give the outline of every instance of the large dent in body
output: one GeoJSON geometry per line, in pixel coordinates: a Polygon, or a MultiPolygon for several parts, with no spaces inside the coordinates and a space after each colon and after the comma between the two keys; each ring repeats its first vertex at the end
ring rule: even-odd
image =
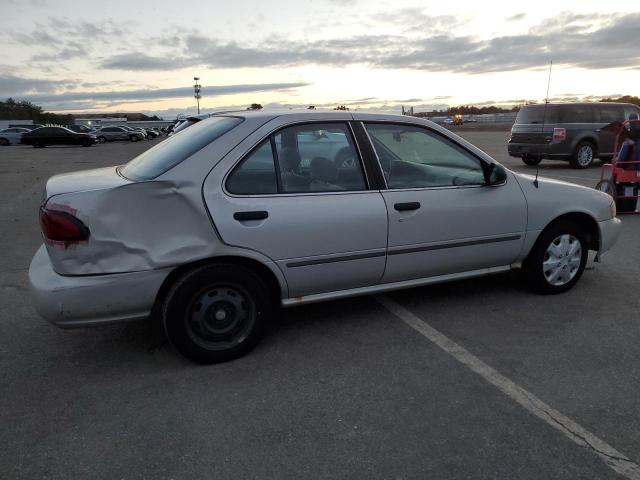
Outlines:
{"type": "Polygon", "coordinates": [[[56,272],[66,275],[80,275],[128,272],[162,268],[210,256],[215,253],[215,236],[202,203],[199,185],[186,183],[180,185],[166,181],[151,181],[130,184],[103,190],[55,195],[49,202],[61,205],[68,205],[76,210],[76,216],[88,226],[91,233],[87,243],[69,246],[48,244],[47,248],[56,272]]]}

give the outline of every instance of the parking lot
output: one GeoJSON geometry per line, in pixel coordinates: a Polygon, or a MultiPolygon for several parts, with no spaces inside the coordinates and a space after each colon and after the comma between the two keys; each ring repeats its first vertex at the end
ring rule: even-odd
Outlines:
{"type": "MultiPolygon", "coordinates": [[[[424,478],[576,479],[640,478],[640,291],[640,217],[624,215],[622,235],[613,250],[586,272],[577,286],[566,294],[546,298],[529,293],[515,273],[408,290],[378,297],[364,297],[284,310],[255,352],[229,363],[205,367],[193,365],[173,352],[156,325],[142,322],[71,331],[61,330],[38,318],[29,302],[27,275],[29,263],[40,242],[37,210],[47,177],[57,173],[124,163],[158,141],[35,149],[21,146],[0,148],[0,302],[0,478],[424,478]]],[[[535,174],[536,169],[506,155],[508,132],[477,129],[460,129],[461,135],[515,171],[535,174]]],[[[574,171],[565,163],[544,161],[539,174],[592,187],[598,181],[599,167],[574,171]]]]}

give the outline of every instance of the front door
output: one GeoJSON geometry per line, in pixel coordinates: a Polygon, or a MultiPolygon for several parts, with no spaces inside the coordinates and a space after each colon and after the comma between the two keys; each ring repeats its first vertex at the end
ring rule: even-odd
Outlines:
{"type": "Polygon", "coordinates": [[[369,189],[363,165],[347,122],[324,122],[300,124],[283,128],[268,136],[231,168],[231,172],[225,177],[227,166],[215,170],[204,187],[205,199],[219,234],[225,243],[258,251],[272,259],[282,270],[289,286],[289,297],[299,296],[372,285],[379,282],[384,271],[387,236],[387,214],[384,201],[379,191],[369,189]]]}
{"type": "Polygon", "coordinates": [[[389,222],[388,256],[383,282],[391,282],[456,273],[509,265],[517,259],[521,250],[526,223],[526,205],[524,196],[514,177],[508,174],[506,183],[499,186],[486,186],[480,158],[443,135],[422,126],[401,124],[371,123],[365,125],[382,166],[388,188],[382,192],[388,210],[389,222]]]}

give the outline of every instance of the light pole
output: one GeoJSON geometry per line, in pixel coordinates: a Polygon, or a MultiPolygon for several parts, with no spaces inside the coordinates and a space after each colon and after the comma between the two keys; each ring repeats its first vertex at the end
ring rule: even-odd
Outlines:
{"type": "Polygon", "coordinates": [[[196,99],[197,103],[197,111],[199,115],[200,113],[199,101],[201,97],[200,93],[201,87],[202,86],[198,83],[201,77],[194,77],[194,98],[196,99]]]}

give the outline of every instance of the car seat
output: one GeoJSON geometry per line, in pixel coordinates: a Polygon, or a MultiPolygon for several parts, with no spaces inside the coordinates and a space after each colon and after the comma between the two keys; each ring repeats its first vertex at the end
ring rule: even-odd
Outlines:
{"type": "Polygon", "coordinates": [[[310,179],[300,174],[301,157],[297,149],[292,147],[284,147],[278,156],[279,163],[281,174],[282,185],[285,192],[302,192],[309,190],[310,179]]]}

